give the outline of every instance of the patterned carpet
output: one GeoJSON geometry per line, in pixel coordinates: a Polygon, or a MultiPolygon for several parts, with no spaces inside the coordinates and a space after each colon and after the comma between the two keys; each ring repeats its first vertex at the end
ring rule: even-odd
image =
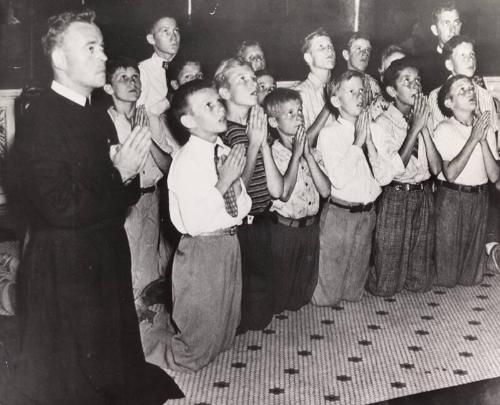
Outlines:
{"type": "Polygon", "coordinates": [[[392,298],[381,298],[368,295],[360,303],[343,303],[338,307],[321,308],[309,305],[296,312],[286,312],[276,316],[264,332],[250,332],[237,337],[234,347],[220,355],[214,363],[194,374],[173,373],[174,378],[186,394],[186,399],[171,402],[177,405],[191,404],[204,405],[327,404],[367,404],[422,392],[500,376],[500,276],[487,275],[482,283],[476,287],[436,288],[425,294],[404,292],[392,298]]]}

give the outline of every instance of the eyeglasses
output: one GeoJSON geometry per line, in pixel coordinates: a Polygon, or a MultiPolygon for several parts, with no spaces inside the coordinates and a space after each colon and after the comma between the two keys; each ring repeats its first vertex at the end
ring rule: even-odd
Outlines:
{"type": "Polygon", "coordinates": [[[262,55],[252,55],[246,58],[248,59],[248,60],[252,62],[257,61],[264,61],[264,56],[262,55]]]}
{"type": "Polygon", "coordinates": [[[265,85],[259,85],[258,87],[258,91],[262,93],[269,93],[275,90],[276,89],[276,85],[267,86],[265,85]]]}
{"type": "Polygon", "coordinates": [[[466,87],[463,87],[459,88],[456,94],[460,96],[464,96],[466,95],[475,93],[475,89],[474,86],[470,86],[466,87]]]}

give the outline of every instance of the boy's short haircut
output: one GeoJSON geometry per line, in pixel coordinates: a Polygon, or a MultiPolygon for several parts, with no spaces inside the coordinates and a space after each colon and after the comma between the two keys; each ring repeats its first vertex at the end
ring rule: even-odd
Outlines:
{"type": "Polygon", "coordinates": [[[94,23],[96,15],[93,10],[84,10],[82,11],[68,11],[52,16],[48,20],[48,29],[45,35],[43,36],[41,41],[45,56],[50,56],[55,47],[61,45],[65,32],[72,23],[77,22],[94,23]]]}
{"type": "Polygon", "coordinates": [[[118,69],[122,68],[126,69],[130,67],[135,69],[137,73],[139,73],[139,69],[137,61],[132,58],[128,57],[121,56],[111,59],[106,60],[106,84],[111,84],[111,81],[114,74],[118,69]]]}
{"type": "Polygon", "coordinates": [[[455,82],[461,79],[466,79],[471,81],[469,77],[459,74],[460,75],[453,76],[446,80],[446,81],[443,85],[438,92],[437,100],[438,106],[443,115],[449,118],[453,116],[453,111],[445,105],[445,101],[449,98],[451,88],[455,82]]]}
{"type": "Polygon", "coordinates": [[[398,79],[401,72],[402,71],[407,68],[411,68],[415,69],[419,71],[418,63],[414,58],[406,56],[406,57],[393,61],[389,67],[388,67],[384,73],[383,84],[384,89],[390,86],[396,88],[396,83],[398,79]]]}
{"type": "Polygon", "coordinates": [[[257,78],[264,76],[269,76],[273,78],[274,81],[274,74],[268,70],[266,69],[261,69],[256,71],[255,72],[256,79],[257,78]]]}
{"type": "Polygon", "coordinates": [[[395,53],[400,53],[404,55],[408,54],[407,53],[403,48],[397,45],[391,44],[384,49],[381,55],[381,59],[380,66],[382,66],[384,61],[390,56],[395,53]]]}
{"type": "Polygon", "coordinates": [[[277,88],[277,89],[268,94],[264,99],[263,103],[263,107],[267,115],[271,117],[276,117],[279,115],[281,107],[283,104],[289,101],[296,100],[302,103],[302,100],[299,92],[295,90],[288,88],[277,88]]]}
{"type": "Polygon", "coordinates": [[[228,72],[233,68],[246,66],[252,69],[250,64],[240,58],[230,58],[222,61],[219,65],[215,73],[214,78],[214,83],[217,90],[221,88],[227,88],[229,84],[228,81],[228,72]]]}
{"type": "Polygon", "coordinates": [[[170,15],[162,15],[158,17],[153,17],[153,18],[148,21],[150,21],[148,26],[147,33],[148,34],[152,34],[154,33],[154,29],[157,23],[164,18],[169,18],[175,21],[177,21],[178,20],[174,17],[170,15]]]}
{"type": "Polygon", "coordinates": [[[366,40],[371,43],[370,37],[365,33],[361,32],[356,32],[351,35],[346,44],[345,50],[350,51],[351,48],[354,42],[359,39],[363,39],[366,40]]]}
{"type": "Polygon", "coordinates": [[[354,77],[360,78],[362,81],[364,77],[360,72],[353,70],[348,70],[344,72],[336,79],[331,80],[328,84],[328,90],[330,95],[332,96],[336,95],[340,88],[342,84],[343,83],[348,81],[354,77]]]}
{"type": "Polygon", "coordinates": [[[194,58],[186,58],[177,56],[168,66],[168,72],[169,80],[177,80],[182,70],[186,65],[193,64],[198,65],[203,72],[202,65],[200,61],[194,58]]]}
{"type": "Polygon", "coordinates": [[[309,34],[304,38],[302,47],[301,48],[302,54],[309,52],[312,40],[317,37],[327,37],[331,39],[331,37],[327,31],[322,27],[320,27],[313,32],[309,34]]]}
{"type": "Polygon", "coordinates": [[[449,40],[443,45],[443,49],[442,53],[445,60],[451,59],[450,58],[453,53],[453,50],[459,45],[463,43],[470,43],[474,48],[475,46],[475,41],[471,38],[465,35],[456,35],[449,40]]]}
{"type": "Polygon", "coordinates": [[[251,40],[249,41],[243,41],[238,47],[236,53],[236,57],[239,58],[243,59],[244,57],[245,50],[249,47],[253,46],[257,46],[260,47],[261,51],[263,49],[261,45],[258,41],[251,40]]]}
{"type": "Polygon", "coordinates": [[[432,22],[434,25],[438,23],[439,19],[441,13],[445,11],[457,11],[458,14],[460,12],[459,11],[456,5],[455,1],[447,1],[434,8],[434,9],[432,13],[432,22]]]}
{"type": "Polygon", "coordinates": [[[186,142],[190,135],[188,130],[181,122],[181,117],[189,112],[189,98],[194,94],[201,90],[209,88],[213,88],[213,84],[209,80],[196,79],[180,86],[173,95],[170,108],[167,113],[167,119],[173,135],[181,145],[186,142]]]}

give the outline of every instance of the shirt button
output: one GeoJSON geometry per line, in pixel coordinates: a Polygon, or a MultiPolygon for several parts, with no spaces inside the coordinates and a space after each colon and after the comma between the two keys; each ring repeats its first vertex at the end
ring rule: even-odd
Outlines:
{"type": "Polygon", "coordinates": [[[306,181],[305,186],[308,186],[308,183],[306,181]]]}

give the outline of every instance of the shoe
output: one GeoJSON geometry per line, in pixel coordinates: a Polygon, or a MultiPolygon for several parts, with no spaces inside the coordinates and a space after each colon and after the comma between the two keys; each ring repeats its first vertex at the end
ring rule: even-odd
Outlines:
{"type": "Polygon", "coordinates": [[[146,286],[141,292],[140,297],[145,305],[149,307],[156,304],[166,304],[167,300],[169,296],[169,290],[171,287],[170,283],[167,282],[166,278],[160,278],[153,281],[146,286]]]}
{"type": "Polygon", "coordinates": [[[496,244],[491,250],[489,255],[488,256],[487,260],[486,265],[487,270],[491,273],[495,273],[500,274],[500,245],[496,244]]]}

